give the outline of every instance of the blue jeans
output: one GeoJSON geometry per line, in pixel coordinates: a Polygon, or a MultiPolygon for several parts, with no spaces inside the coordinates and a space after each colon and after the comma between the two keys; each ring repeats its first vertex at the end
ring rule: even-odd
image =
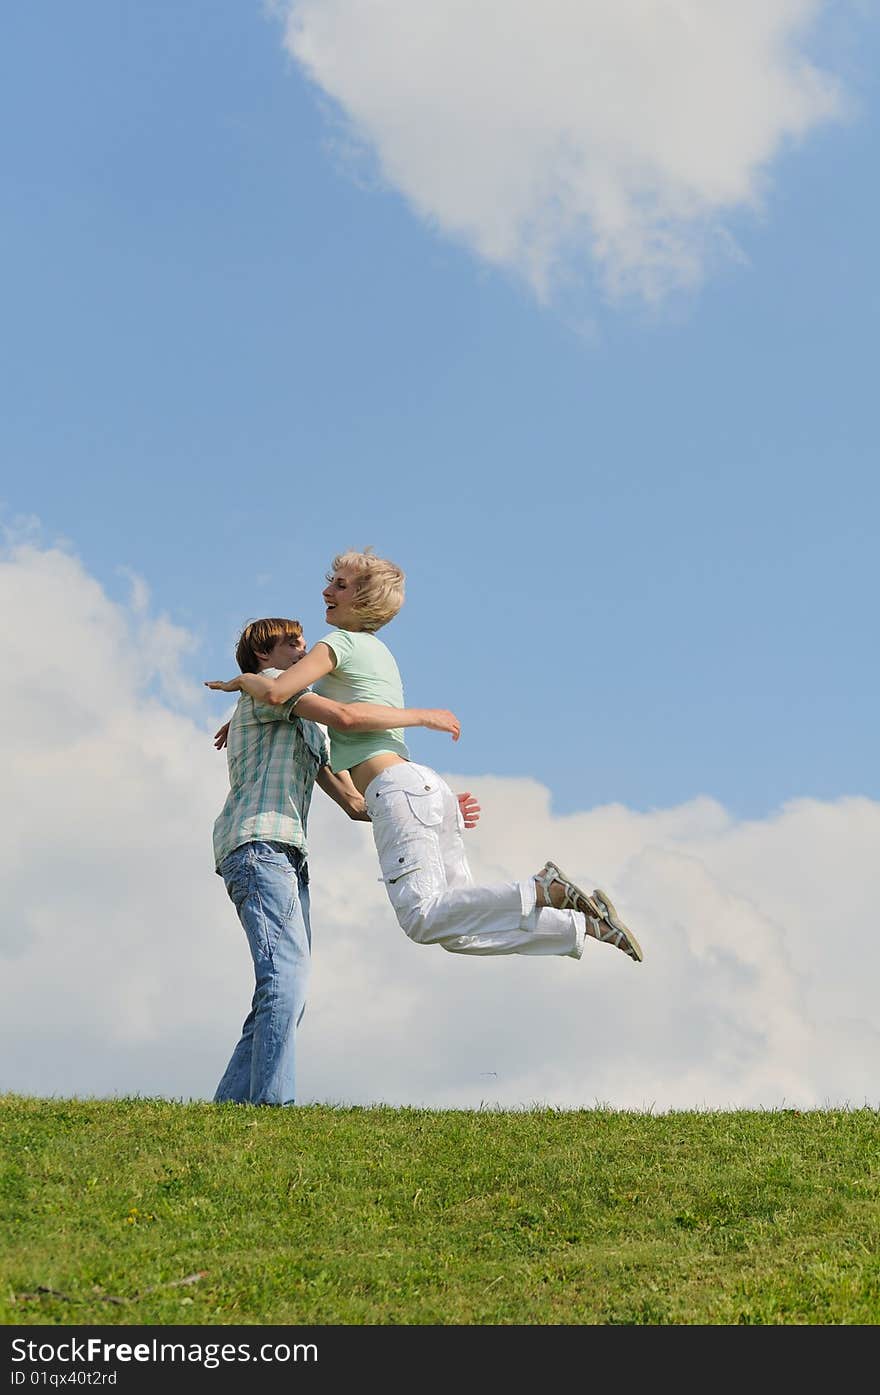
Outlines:
{"type": "Polygon", "coordinates": [[[218,867],[246,934],[255,972],[255,993],[241,1035],[214,1096],[214,1102],[232,1101],[257,1105],[290,1105],[295,1101],[295,1033],[304,1012],[311,957],[307,861],[299,850],[277,843],[256,841],[244,844],[228,855],[218,867]]]}

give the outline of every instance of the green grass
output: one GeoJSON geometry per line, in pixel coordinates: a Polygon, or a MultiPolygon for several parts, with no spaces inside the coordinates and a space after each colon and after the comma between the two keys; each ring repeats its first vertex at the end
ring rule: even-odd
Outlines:
{"type": "Polygon", "coordinates": [[[605,1110],[499,1112],[317,1107],[275,1110],[149,1100],[42,1100],[0,1095],[0,1321],[6,1324],[874,1324],[880,1320],[880,1114],[874,1110],[643,1114],[605,1110]]]}

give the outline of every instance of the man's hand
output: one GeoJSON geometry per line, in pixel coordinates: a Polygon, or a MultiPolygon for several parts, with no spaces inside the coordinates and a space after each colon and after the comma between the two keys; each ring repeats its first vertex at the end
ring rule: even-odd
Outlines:
{"type": "Polygon", "coordinates": [[[215,748],[219,751],[225,748],[228,742],[228,735],[230,727],[230,722],[226,721],[215,734],[214,739],[215,748]]]}
{"type": "Polygon", "coordinates": [[[356,788],[348,772],[333,773],[328,765],[322,765],[317,774],[316,782],[323,791],[339,805],[349,818],[355,821],[370,821],[363,796],[356,788]]]}
{"type": "Polygon", "coordinates": [[[204,685],[211,689],[227,692],[236,692],[241,691],[241,683],[240,676],[236,676],[235,678],[224,681],[219,680],[205,681],[204,685]]]}
{"type": "Polygon", "coordinates": [[[464,821],[465,828],[469,829],[475,827],[480,818],[481,808],[476,799],[470,792],[456,795],[464,821]]]}
{"type": "Polygon", "coordinates": [[[424,728],[450,733],[454,742],[459,739],[461,728],[460,720],[451,711],[443,709],[423,709],[421,724],[424,728]]]}

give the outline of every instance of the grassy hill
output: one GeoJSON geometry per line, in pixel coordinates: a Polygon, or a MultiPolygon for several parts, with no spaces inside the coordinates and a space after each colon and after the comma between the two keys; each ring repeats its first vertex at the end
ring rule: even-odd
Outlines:
{"type": "Polygon", "coordinates": [[[0,1095],[0,1321],[6,1324],[872,1324],[880,1321],[880,1114],[873,1110],[642,1114],[601,1110],[496,1112],[310,1107],[276,1110],[138,1099],[96,1100],[32,1099],[0,1095]]]}

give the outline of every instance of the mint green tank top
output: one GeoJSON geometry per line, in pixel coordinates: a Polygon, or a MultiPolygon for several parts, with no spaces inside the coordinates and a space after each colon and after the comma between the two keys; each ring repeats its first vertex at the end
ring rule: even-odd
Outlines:
{"type": "MultiPolygon", "coordinates": [[[[320,641],[330,648],[336,659],[334,671],[312,684],[312,690],[325,698],[341,702],[361,701],[401,708],[405,706],[401,677],[395,659],[385,644],[370,633],[334,629],[320,641]]],[[[375,732],[338,732],[330,727],[331,767],[334,772],[348,770],[360,762],[380,753],[392,753],[408,760],[409,754],[401,728],[375,732]]]]}

